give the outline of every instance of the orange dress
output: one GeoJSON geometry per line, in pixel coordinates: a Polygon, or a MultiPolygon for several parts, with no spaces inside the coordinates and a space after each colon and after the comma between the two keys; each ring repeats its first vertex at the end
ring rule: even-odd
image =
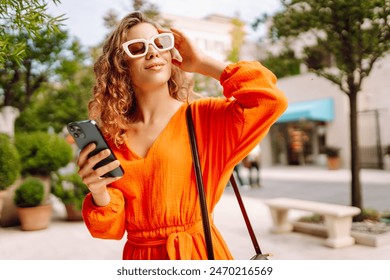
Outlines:
{"type": "MultiPolygon", "coordinates": [[[[107,188],[112,199],[107,206],[99,207],[94,204],[90,193],[86,196],[83,206],[83,216],[87,227],[93,237],[108,239],[121,239],[127,231],[127,240],[123,252],[123,259],[139,260],[190,259],[194,260],[207,259],[200,209],[185,116],[187,104],[183,104],[174,115],[150,148],[145,157],[140,157],[126,145],[119,148],[110,145],[125,171],[125,175],[107,188]]],[[[221,83],[226,98],[204,98],[196,101],[191,105],[197,138],[208,209],[212,213],[224,190],[234,166],[244,158],[266,134],[271,126],[286,109],[287,101],[282,92],[275,87],[276,79],[273,73],[257,62],[241,62],[227,66],[221,76],[221,83]]],[[[211,220],[215,259],[227,260],[233,258],[221,235],[211,220]]]]}

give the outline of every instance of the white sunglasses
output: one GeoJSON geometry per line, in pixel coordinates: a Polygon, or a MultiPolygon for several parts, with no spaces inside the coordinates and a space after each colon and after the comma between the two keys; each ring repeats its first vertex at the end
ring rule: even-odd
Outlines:
{"type": "Polygon", "coordinates": [[[174,47],[174,37],[172,33],[162,33],[152,36],[149,40],[145,39],[136,39],[128,41],[122,44],[123,49],[130,58],[135,58],[147,55],[149,44],[151,44],[154,48],[160,52],[169,50],[174,47]]]}

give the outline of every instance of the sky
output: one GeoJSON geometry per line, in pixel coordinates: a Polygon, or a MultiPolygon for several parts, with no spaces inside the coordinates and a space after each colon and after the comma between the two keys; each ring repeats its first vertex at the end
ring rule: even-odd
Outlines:
{"type": "MultiPolygon", "coordinates": [[[[61,0],[61,4],[55,6],[50,0],[48,12],[54,16],[64,14],[67,19],[64,23],[65,27],[71,34],[79,39],[84,46],[93,46],[102,41],[107,31],[103,24],[103,16],[110,10],[115,10],[121,17],[132,11],[132,5],[133,1],[129,0],[61,0]]],[[[273,14],[280,6],[280,0],[194,0],[190,1],[186,0],[149,0],[148,2],[156,4],[162,13],[166,13],[197,18],[202,18],[210,14],[219,14],[227,16],[234,16],[239,15],[240,19],[250,24],[260,15],[264,13],[273,14]]],[[[261,30],[251,35],[252,36],[260,35],[261,30]]],[[[249,28],[246,31],[251,32],[249,28]]]]}

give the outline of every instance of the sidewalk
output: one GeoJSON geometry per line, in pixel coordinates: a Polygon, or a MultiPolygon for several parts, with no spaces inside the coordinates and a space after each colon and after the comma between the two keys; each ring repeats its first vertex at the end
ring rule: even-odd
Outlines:
{"type": "MultiPolygon", "coordinates": [[[[288,180],[286,181],[295,180],[316,181],[339,182],[350,182],[351,176],[351,172],[349,169],[329,170],[324,167],[315,167],[309,166],[305,167],[299,166],[285,166],[281,167],[277,167],[263,168],[261,171],[261,175],[262,179],[269,179],[288,180]]],[[[362,169],[360,175],[361,181],[362,183],[366,182],[382,184],[388,184],[390,188],[390,170],[362,169]]]]}
{"type": "MultiPolygon", "coordinates": [[[[70,222],[64,221],[65,212],[61,203],[55,203],[55,216],[49,228],[45,230],[30,232],[23,232],[18,227],[0,228],[0,260],[12,259],[17,260],[23,259],[54,260],[82,260],[121,259],[122,250],[125,240],[117,241],[96,239],[92,238],[82,222],[70,222]]],[[[263,252],[272,254],[271,260],[368,260],[372,259],[379,260],[390,260],[390,244],[379,247],[372,247],[360,245],[355,245],[343,248],[335,249],[323,246],[324,238],[312,236],[300,233],[274,234],[269,232],[272,223],[270,214],[262,199],[247,197],[243,197],[244,202],[253,227],[263,252]]],[[[221,232],[236,259],[249,259],[255,253],[253,248],[234,194],[230,192],[225,192],[222,197],[214,212],[215,223],[221,232]]],[[[308,172],[310,168],[270,168],[262,170],[262,178],[273,178],[291,180],[304,177],[308,180],[348,180],[348,170],[332,171],[318,169],[313,169],[308,172]]],[[[363,170],[362,175],[362,180],[368,180],[390,185],[390,171],[363,170]]],[[[291,217],[298,216],[298,212],[292,211],[291,217]]]]}

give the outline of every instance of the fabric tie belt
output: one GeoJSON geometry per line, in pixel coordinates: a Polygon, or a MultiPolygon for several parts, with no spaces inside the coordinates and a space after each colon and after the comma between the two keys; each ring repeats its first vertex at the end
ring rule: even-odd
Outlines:
{"type": "Polygon", "coordinates": [[[166,247],[168,254],[170,260],[190,260],[192,255],[193,241],[192,236],[203,231],[202,219],[188,229],[184,231],[171,233],[167,238],[149,238],[139,237],[128,235],[127,239],[129,243],[135,246],[144,246],[148,247],[155,246],[160,246],[166,244],[166,247]]]}

